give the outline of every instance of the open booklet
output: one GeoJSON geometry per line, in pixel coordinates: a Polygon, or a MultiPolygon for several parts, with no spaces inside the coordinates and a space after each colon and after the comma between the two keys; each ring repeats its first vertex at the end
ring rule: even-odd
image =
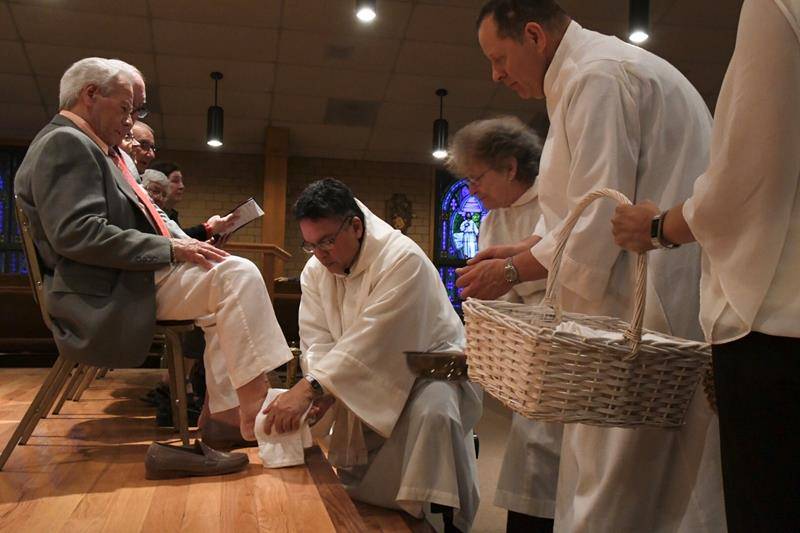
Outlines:
{"type": "Polygon", "coordinates": [[[227,241],[231,234],[252,221],[264,215],[264,212],[254,199],[251,197],[232,209],[228,214],[235,213],[239,215],[234,225],[228,232],[214,236],[214,245],[220,245],[227,241]]]}

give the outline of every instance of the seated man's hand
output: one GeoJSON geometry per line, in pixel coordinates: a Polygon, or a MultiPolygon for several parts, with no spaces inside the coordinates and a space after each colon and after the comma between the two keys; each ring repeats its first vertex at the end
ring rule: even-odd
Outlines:
{"type": "Polygon", "coordinates": [[[263,414],[267,415],[265,421],[265,433],[270,435],[273,427],[279,434],[297,430],[300,426],[300,420],[312,402],[313,394],[310,383],[306,379],[302,379],[287,392],[280,395],[264,409],[263,414]]]}
{"type": "Polygon", "coordinates": [[[210,228],[212,234],[224,234],[231,230],[240,216],[236,213],[231,213],[221,218],[219,215],[215,215],[209,218],[206,222],[210,228]]]}
{"type": "Polygon", "coordinates": [[[212,261],[219,262],[229,255],[228,253],[215,247],[211,244],[193,239],[180,239],[170,238],[175,261],[178,262],[189,262],[197,264],[207,269],[213,268],[212,261]]]}
{"type": "Polygon", "coordinates": [[[456,286],[462,289],[460,294],[462,299],[470,297],[489,300],[496,299],[510,290],[510,283],[505,279],[504,267],[505,259],[487,259],[475,264],[456,269],[457,276],[456,286]]]}

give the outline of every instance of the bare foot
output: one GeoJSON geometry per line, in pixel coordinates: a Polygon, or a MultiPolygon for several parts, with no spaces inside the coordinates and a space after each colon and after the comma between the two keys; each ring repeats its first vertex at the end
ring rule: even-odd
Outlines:
{"type": "Polygon", "coordinates": [[[240,404],[239,409],[240,429],[242,437],[247,440],[255,440],[255,431],[254,433],[255,420],[261,408],[267,393],[268,387],[266,380],[264,376],[260,376],[236,390],[240,404]]]}

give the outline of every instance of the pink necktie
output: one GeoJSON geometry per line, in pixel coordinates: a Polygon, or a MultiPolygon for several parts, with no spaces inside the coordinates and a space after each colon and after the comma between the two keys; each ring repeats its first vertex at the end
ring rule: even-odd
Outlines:
{"type": "Polygon", "coordinates": [[[163,219],[159,215],[152,201],[144,190],[135,180],[119,155],[112,152],[111,157],[115,164],[122,173],[124,178],[131,187],[142,204],[162,236],[170,237],[170,234],[163,219]]]}

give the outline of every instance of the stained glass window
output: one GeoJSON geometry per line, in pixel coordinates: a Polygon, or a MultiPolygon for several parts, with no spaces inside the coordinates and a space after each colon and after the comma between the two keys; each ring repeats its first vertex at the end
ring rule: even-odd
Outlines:
{"type": "Polygon", "coordinates": [[[13,194],[13,177],[24,156],[25,149],[16,147],[0,147],[0,273],[27,274],[27,267],[22,250],[21,241],[14,211],[13,194]]]}
{"type": "Polygon", "coordinates": [[[466,180],[457,178],[443,170],[438,170],[437,176],[436,238],[434,260],[452,303],[458,312],[461,313],[461,303],[455,283],[456,278],[455,269],[465,265],[467,259],[476,255],[481,222],[487,212],[478,198],[470,194],[466,180]]]}

